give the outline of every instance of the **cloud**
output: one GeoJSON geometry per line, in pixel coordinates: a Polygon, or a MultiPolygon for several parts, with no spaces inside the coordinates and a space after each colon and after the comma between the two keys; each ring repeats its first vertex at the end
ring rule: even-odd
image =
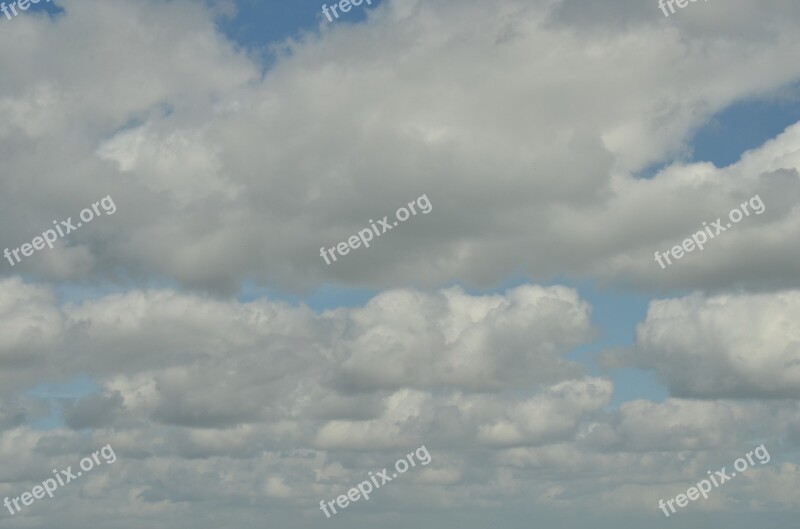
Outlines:
{"type": "Polygon", "coordinates": [[[342,362],[340,384],[363,388],[452,386],[477,390],[498,389],[561,380],[580,373],[579,368],[562,358],[568,350],[592,338],[588,304],[579,300],[575,291],[559,287],[524,286],[509,291],[506,296],[468,296],[455,287],[433,296],[407,291],[391,291],[380,294],[362,309],[353,311],[353,324],[339,343],[348,356],[342,362]]]}
{"type": "Polygon", "coordinates": [[[67,404],[65,411],[65,421],[68,426],[74,429],[106,427],[112,423],[124,400],[119,392],[107,394],[92,394],[74,404],[67,404]]]}
{"type": "Polygon", "coordinates": [[[328,24],[283,43],[276,64],[263,76],[260,65],[216,30],[215,11],[187,2],[70,1],[58,18],[29,17],[15,21],[0,37],[0,55],[7,54],[0,103],[0,134],[6,169],[16,180],[0,182],[0,235],[13,248],[108,193],[119,210],[16,266],[41,279],[121,280],[121,272],[218,293],[236,293],[244,280],[292,291],[307,291],[329,282],[378,288],[406,285],[441,286],[455,278],[475,286],[496,285],[519,272],[539,281],[560,277],[597,277],[643,289],[749,286],[762,289],[797,286],[798,278],[782,242],[797,236],[798,161],[795,152],[798,126],[727,168],[682,163],[692,131],[730,104],[746,98],[768,98],[800,77],[795,61],[797,7],[782,1],[765,17],[746,18],[753,32],[738,31],[738,18],[707,16],[711,7],[697,4],[667,24],[657,11],[615,2],[600,19],[582,2],[440,2],[392,1],[373,8],[364,24],[328,24]],[[655,249],[668,249],[754,193],[762,193],[768,213],[743,223],[721,240],[664,271],[651,259],[655,249]],[[335,244],[425,192],[435,210],[328,267],[319,256],[319,246],[335,244]],[[637,171],[661,161],[678,160],[647,181],[632,177],[637,171]],[[80,51],[92,49],[92,66],[87,66],[80,51]],[[49,72],[44,79],[30,65],[49,72]]]}
{"type": "MultiPolygon", "coordinates": [[[[93,496],[115,504],[133,496],[139,519],[155,520],[186,505],[196,509],[216,498],[217,508],[236,517],[239,501],[255,501],[277,517],[299,512],[312,514],[320,498],[333,498],[421,444],[428,446],[434,463],[406,476],[384,496],[398,510],[417,504],[441,512],[472,504],[522,510],[521,489],[543,510],[595,507],[605,514],[647,512],[658,498],[691,485],[707,470],[728,463],[759,442],[747,433],[758,431],[768,440],[776,464],[753,473],[766,484],[793,479],[780,464],[782,452],[775,439],[795,436],[800,413],[792,400],[748,403],[671,398],[661,404],[639,399],[609,408],[615,385],[608,379],[588,376],[563,356],[592,337],[588,304],[569,288],[523,285],[498,295],[474,296],[454,287],[431,293],[413,290],[386,291],[362,306],[315,313],[307,308],[263,299],[250,302],[227,301],[165,289],[127,292],[59,306],[49,288],[8,279],[0,284],[0,298],[16,295],[18,307],[35,302],[59,324],[51,337],[51,346],[36,368],[47,374],[47,363],[61,360],[63,379],[83,372],[103,389],[64,406],[65,428],[37,432],[16,416],[0,435],[0,455],[15,453],[17,463],[6,469],[7,482],[0,493],[17,494],[50,468],[64,468],[98,447],[111,442],[119,461],[64,493],[75,509],[93,496]],[[368,366],[359,384],[351,366],[368,366]],[[624,495],[625,500],[609,501],[611,491],[624,495]],[[495,377],[520,384],[496,385],[495,377]],[[392,356],[372,358],[387,349],[392,356]],[[631,489],[632,480],[648,485],[631,489]]],[[[687,333],[653,331],[665,314],[684,319],[694,313],[681,303],[716,308],[696,317],[710,326],[716,318],[742,328],[732,314],[752,308],[763,321],[788,329],[767,307],[786,307],[791,294],[720,300],[698,296],[655,303],[639,333],[639,342],[686,339],[687,333]]],[[[726,509],[745,493],[755,506],[774,505],[764,490],[744,480],[720,493],[705,509],[726,509]]],[[[761,340],[758,321],[750,315],[750,334],[761,340]]],[[[794,500],[783,498],[778,506],[791,509],[794,500]]],[[[689,331],[688,343],[703,332],[689,331]]]]}
{"type": "Polygon", "coordinates": [[[800,326],[797,322],[800,311],[800,292],[792,290],[768,294],[737,294],[710,296],[700,294],[651,302],[646,320],[637,327],[635,348],[622,354],[609,354],[605,359],[617,365],[633,365],[654,370],[676,396],[704,398],[796,398],[800,393],[800,326]]]}
{"type": "MultiPolygon", "coordinates": [[[[771,98],[798,81],[798,3],[776,0],[767,8],[739,0],[723,7],[702,3],[664,20],[655,6],[616,0],[601,4],[584,1],[387,0],[367,9],[364,23],[327,23],[275,46],[279,58],[266,72],[255,52],[232,42],[215,23],[236,10],[231,2],[63,0],[64,13],[52,18],[32,14],[2,24],[0,94],[0,236],[12,250],[108,194],[119,209],[6,270],[0,285],[0,495],[14,497],[109,442],[119,457],[22,514],[23,525],[120,528],[186,527],[320,527],[319,501],[337,496],[423,443],[431,450],[432,465],[415,469],[332,524],[482,528],[493,522],[548,527],[652,527],[658,498],[671,497],[765,441],[774,460],[732,483],[698,507],[733,528],[750,523],[741,512],[757,512],[761,526],[786,527],[796,519],[800,414],[797,404],[798,268],[791,244],[800,234],[800,124],[795,124],[728,167],[689,162],[693,132],[733,102],[771,98]],[[620,379],[573,359],[599,336],[588,305],[572,287],[526,284],[495,294],[469,294],[476,287],[517,284],[519,276],[550,284],[586,278],[646,291],[701,292],[653,302],[631,348],[602,356],[607,365],[653,370],[673,394],[667,401],[620,400],[620,379]],[[320,312],[267,298],[244,302],[233,298],[245,284],[304,294],[330,284],[373,287],[378,294],[362,305],[320,312]],[[425,192],[433,211],[327,267],[318,253],[425,192]],[[651,258],[758,193],[767,209],[664,271],[651,258]],[[30,389],[86,376],[101,389],[81,398],[46,399],[30,389]],[[117,292],[68,303],[60,296],[75,285],[117,292]],[[662,162],[664,167],[646,180],[634,175],[662,162]]],[[[707,527],[707,519],[686,511],[685,529],[707,527]]]]}
{"type": "MultiPolygon", "coordinates": [[[[230,412],[232,422],[259,416],[264,405],[299,388],[298,375],[318,377],[328,388],[343,394],[323,404],[332,414],[346,402],[359,402],[354,393],[416,388],[450,387],[470,392],[505,389],[556,382],[582,374],[582,368],[564,357],[571,349],[594,338],[595,332],[590,322],[590,307],[571,288],[524,285],[498,295],[474,296],[454,287],[429,294],[409,289],[382,292],[364,306],[316,314],[305,306],[293,307],[285,303],[265,300],[242,303],[167,290],[131,291],[59,306],[47,287],[23,285],[17,278],[0,282],[0,298],[14,299],[15,317],[6,319],[8,337],[20,336],[5,343],[7,357],[34,359],[23,331],[30,328],[24,307],[37,311],[41,331],[31,335],[34,343],[47,336],[47,350],[38,357],[41,364],[62,354],[70,354],[71,368],[59,376],[85,373],[113,381],[118,392],[142,406],[155,406],[155,413],[164,420],[181,415],[202,414],[223,419],[230,412]],[[193,397],[185,391],[189,386],[206,388],[193,397]]],[[[87,400],[78,407],[102,405],[100,400],[87,400]]]]}

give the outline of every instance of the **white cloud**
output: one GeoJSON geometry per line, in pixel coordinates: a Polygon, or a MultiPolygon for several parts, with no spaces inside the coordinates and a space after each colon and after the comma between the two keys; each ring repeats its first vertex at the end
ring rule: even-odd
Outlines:
{"type": "Polygon", "coordinates": [[[617,357],[616,361],[653,369],[676,395],[707,398],[738,397],[796,398],[800,391],[800,322],[800,292],[792,290],[769,294],[736,294],[712,296],[697,294],[682,298],[655,301],[651,303],[646,320],[638,326],[635,349],[617,357]]]}

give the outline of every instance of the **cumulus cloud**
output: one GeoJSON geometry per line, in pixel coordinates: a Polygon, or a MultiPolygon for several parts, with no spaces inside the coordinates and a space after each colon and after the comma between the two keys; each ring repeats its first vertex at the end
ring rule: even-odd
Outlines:
{"type": "MultiPolygon", "coordinates": [[[[319,499],[335,497],[423,443],[428,447],[434,462],[405,475],[382,494],[392,509],[408,510],[413,505],[444,512],[473,505],[522,509],[532,501],[553,519],[562,519],[564,510],[595,508],[611,517],[621,510],[643,516],[660,497],[673,495],[703,476],[706,469],[721,467],[765,439],[795,439],[800,410],[792,400],[776,400],[772,403],[670,399],[662,403],[638,400],[609,408],[615,385],[607,378],[589,376],[563,357],[593,337],[588,305],[571,288],[524,285],[496,295],[474,296],[454,287],[431,293],[413,290],[386,291],[361,306],[316,313],[305,307],[262,299],[250,302],[225,301],[166,289],[128,292],[59,305],[50,288],[9,279],[0,283],[0,299],[13,297],[21,308],[36,303],[56,323],[38,369],[54,361],[63,366],[55,381],[86,373],[103,389],[81,398],[64,400],[65,427],[39,431],[25,419],[41,412],[42,403],[4,399],[0,455],[16,460],[5,468],[0,494],[16,494],[44,478],[50,468],[65,468],[104,444],[112,444],[119,460],[63,493],[76,522],[88,514],[106,520],[101,508],[87,502],[126,503],[125,511],[139,520],[155,521],[168,514],[218,509],[247,526],[238,504],[255,504],[280,520],[300,516],[313,528],[319,499]],[[395,368],[353,373],[353,357],[369,365],[390,363],[395,368]],[[389,348],[392,357],[367,358],[389,348]],[[496,384],[494,378],[511,381],[507,387],[496,384]],[[562,366],[538,373],[539,366],[562,366]]],[[[775,440],[774,462],[727,488],[702,508],[719,512],[746,498],[756,508],[793,509],[793,498],[770,499],[767,489],[796,479],[775,440]]],[[[49,516],[64,503],[36,505],[41,516],[49,516]]],[[[7,353],[22,354],[26,346],[21,342],[7,353]]],[[[28,323],[21,318],[8,328],[11,332],[28,323]]],[[[208,520],[197,519],[197,527],[210,527],[208,520]]],[[[384,509],[368,505],[367,514],[384,509]]]]}
{"type": "Polygon", "coordinates": [[[558,287],[546,288],[525,286],[511,290],[506,296],[468,296],[459,289],[447,289],[436,297],[408,291],[390,291],[379,295],[363,308],[352,312],[353,323],[340,345],[349,357],[342,361],[342,383],[361,387],[427,387],[448,385],[470,389],[498,389],[558,380],[580,373],[579,368],[562,358],[565,352],[592,337],[588,305],[580,300],[574,290],[558,287]]]}
{"type": "Polygon", "coordinates": [[[792,290],[769,294],[735,294],[711,296],[696,294],[681,298],[651,301],[646,320],[637,327],[635,346],[629,351],[607,354],[606,359],[610,364],[633,365],[654,370],[675,395],[705,398],[796,398],[800,393],[800,327],[797,320],[800,309],[800,292],[792,290]]]}
{"type": "MultiPolygon", "coordinates": [[[[40,322],[44,330],[31,336],[48,336],[47,352],[40,355],[40,369],[57,355],[70,354],[71,371],[59,373],[61,377],[86,373],[107,381],[109,395],[89,397],[69,409],[68,419],[83,425],[88,412],[102,423],[103,412],[120,407],[148,411],[160,422],[197,426],[231,426],[269,417],[280,401],[304,396],[291,406],[321,417],[361,414],[384,409],[368,404],[355,413],[346,408],[365,403],[358,393],[390,392],[406,388],[450,388],[468,392],[497,391],[554,383],[581,375],[584,369],[564,357],[569,351],[594,337],[589,306],[571,288],[524,285],[500,295],[473,296],[456,287],[429,294],[408,289],[382,292],[362,307],[315,313],[306,307],[260,300],[244,304],[166,290],[134,291],[58,306],[49,288],[23,285],[17,278],[0,282],[0,296],[15,300],[15,307],[35,307],[49,318],[40,322]]],[[[22,336],[20,330],[30,328],[24,312],[16,311],[16,319],[7,319],[8,336],[22,336]]],[[[8,357],[16,358],[28,353],[31,344],[23,339],[7,342],[8,357]]]]}
{"type": "Polygon", "coordinates": [[[481,426],[479,434],[480,438],[493,445],[511,445],[535,443],[544,444],[548,441],[562,437],[567,433],[574,434],[585,414],[598,411],[610,402],[613,386],[609,381],[589,379],[585,381],[557,384],[545,393],[523,402],[518,403],[506,412],[504,417],[489,425],[481,426]]]}
{"type": "MultiPolygon", "coordinates": [[[[79,374],[89,375],[102,389],[79,399],[64,398],[63,415],[67,428],[39,432],[26,425],[24,412],[9,417],[0,444],[17,451],[22,438],[34,449],[9,471],[8,491],[21,487],[48,466],[66,465],[98,442],[112,443],[124,471],[93,475],[68,495],[89,498],[120,494],[124,482],[148,516],[157,516],[162,505],[209,500],[209,491],[189,483],[222,480],[224,493],[239,498],[248,482],[254,487],[243,497],[288,501],[301,510],[358,477],[371,465],[379,469],[425,441],[438,447],[437,459],[450,466],[420,470],[407,484],[431,489],[462,483],[470,472],[459,449],[538,445],[575,438],[585,420],[608,404],[613,385],[607,380],[584,377],[578,365],[563,359],[570,350],[593,337],[588,305],[571,288],[524,285],[499,295],[473,296],[456,287],[432,293],[404,289],[382,293],[361,307],[316,313],[305,307],[264,300],[242,303],[165,290],[134,291],[60,305],[49,287],[24,284],[16,278],[0,282],[0,296],[24,307],[36,304],[49,318],[49,346],[36,365],[41,374],[52,361],[63,367],[52,381],[66,381],[79,374]],[[377,342],[389,349],[398,376],[386,378],[367,370],[354,373],[352,365],[387,363],[377,342]]],[[[394,502],[416,501],[417,493],[400,486],[394,502]]],[[[9,342],[8,355],[22,355],[28,350],[25,342],[9,342]]],[[[29,324],[19,317],[6,323],[11,336],[29,324]]],[[[3,400],[10,414],[15,401],[3,400]]],[[[489,466],[488,453],[480,457],[489,466]]]]}

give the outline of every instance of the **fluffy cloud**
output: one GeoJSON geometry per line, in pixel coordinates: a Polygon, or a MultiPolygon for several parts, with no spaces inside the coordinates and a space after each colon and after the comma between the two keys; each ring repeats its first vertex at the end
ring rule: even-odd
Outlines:
{"type": "Polygon", "coordinates": [[[86,373],[107,381],[111,394],[87,398],[69,410],[68,419],[80,424],[93,414],[98,421],[123,400],[127,409],[148,410],[157,421],[191,426],[227,426],[255,421],[278,413],[271,407],[295,398],[290,408],[321,417],[362,414],[381,409],[365,402],[359,393],[389,392],[407,388],[450,388],[468,392],[505,390],[558,382],[581,375],[584,370],[564,357],[570,350],[592,338],[594,332],[589,320],[590,307],[571,288],[524,285],[510,290],[504,295],[472,296],[455,287],[431,294],[410,290],[386,291],[363,306],[316,314],[307,308],[263,300],[247,303],[225,301],[167,290],[135,291],[59,306],[48,288],[23,284],[17,278],[0,282],[0,299],[14,299],[15,317],[7,319],[7,337],[20,336],[6,343],[8,358],[22,358],[41,371],[60,355],[69,354],[71,369],[57,373],[61,378],[86,373]],[[32,338],[47,337],[47,351],[36,357],[21,330],[31,329],[30,320],[42,327],[32,338]],[[27,306],[48,317],[26,315],[27,306]]]}
{"type": "Polygon", "coordinates": [[[631,351],[607,357],[607,361],[653,369],[675,395],[707,398],[736,397],[798,398],[800,390],[800,292],[793,290],[770,294],[736,294],[712,296],[697,294],[681,298],[655,301],[651,303],[646,319],[637,329],[636,344],[631,351]]]}
{"type": "MultiPolygon", "coordinates": [[[[387,291],[361,307],[315,313],[306,308],[263,300],[241,303],[164,290],[133,291],[59,305],[51,289],[11,279],[0,282],[0,298],[13,299],[16,307],[35,306],[48,317],[48,348],[16,371],[33,370],[57,383],[86,373],[103,388],[80,399],[62,399],[64,420],[71,429],[36,431],[25,425],[26,410],[44,407],[34,399],[23,407],[11,398],[2,401],[8,416],[0,441],[0,449],[19,450],[21,443],[30,447],[15,467],[7,467],[8,483],[1,491],[10,494],[27,485],[45,467],[64,467],[101,443],[111,443],[120,458],[115,467],[93,474],[65,494],[69,499],[101,497],[112,503],[132,494],[144,517],[158,516],[166,506],[209,501],[210,493],[198,484],[220,480],[224,496],[281,501],[303,510],[363,475],[369,468],[380,469],[410,449],[426,443],[436,446],[438,467],[420,469],[390,496],[399,505],[420,500],[416,486],[432,491],[445,486],[459,487],[474,473],[458,450],[568,442],[609,402],[612,386],[608,380],[584,377],[581,368],[563,358],[571,349],[592,337],[588,305],[570,288],[523,285],[502,295],[472,296],[455,287],[430,294],[411,290],[387,291]],[[353,365],[381,365],[381,371],[353,371],[353,365]],[[46,369],[51,362],[63,366],[57,374],[46,369]],[[503,378],[513,383],[505,388],[497,382],[503,378]],[[392,356],[379,357],[388,348],[392,356]]],[[[428,500],[432,505],[465,500],[462,493],[450,490],[428,500]]],[[[22,316],[7,322],[10,337],[30,325],[22,316]]],[[[29,346],[24,341],[8,343],[8,355],[24,355],[29,346]]],[[[489,453],[481,453],[482,475],[492,475],[489,453]]]]}
{"type": "Polygon", "coordinates": [[[527,286],[512,290],[505,296],[468,297],[460,289],[448,289],[436,297],[407,291],[385,292],[361,309],[353,312],[351,325],[340,346],[347,356],[342,362],[342,384],[349,383],[359,387],[427,387],[448,385],[470,389],[498,389],[558,380],[580,373],[576,366],[563,359],[563,354],[591,337],[588,305],[580,301],[573,290],[558,287],[546,288],[527,286]]]}

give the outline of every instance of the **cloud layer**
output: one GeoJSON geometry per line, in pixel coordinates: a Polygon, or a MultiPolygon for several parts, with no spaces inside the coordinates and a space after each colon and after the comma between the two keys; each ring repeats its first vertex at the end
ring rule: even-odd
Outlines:
{"type": "Polygon", "coordinates": [[[13,248],[44,230],[53,218],[72,216],[100,196],[113,195],[120,212],[19,265],[39,278],[97,280],[110,277],[147,277],[218,292],[234,292],[244,279],[299,292],[330,281],[365,286],[442,285],[454,279],[476,285],[496,285],[515,272],[546,280],[557,275],[600,278],[641,288],[798,287],[797,270],[784,242],[798,236],[797,200],[800,195],[796,126],[728,168],[683,163],[690,133],[718,111],[743,98],[770,97],[796,80],[797,7],[785,1],[747,22],[751,31],[739,31],[740,20],[702,3],[668,21],[627,2],[610,3],[599,21],[584,4],[505,1],[500,3],[398,0],[370,10],[366,24],[321,24],[319,31],[285,43],[277,64],[264,75],[254,60],[216,31],[212,12],[187,2],[71,1],[65,2],[66,13],[53,19],[33,15],[18,19],[0,34],[0,57],[6,56],[0,103],[0,138],[4,159],[0,236],[13,248]],[[665,272],[652,260],[653,251],[667,249],[758,192],[768,212],[740,226],[724,240],[665,272]],[[337,243],[425,192],[436,210],[340,262],[326,267],[317,248],[337,243]],[[632,176],[646,166],[676,160],[647,181],[632,176]],[[78,50],[92,49],[91,66],[78,50]],[[54,193],[37,193],[45,185],[54,193]]]}
{"type": "MultiPolygon", "coordinates": [[[[614,385],[608,378],[592,376],[565,355],[593,338],[589,307],[571,288],[522,285],[501,295],[469,296],[456,287],[432,293],[410,290],[386,291],[360,307],[315,313],[306,307],[265,300],[242,303],[165,290],[132,291],[59,306],[49,289],[11,279],[0,282],[0,298],[15,299],[19,312],[12,329],[48,327],[47,342],[10,344],[3,352],[3,430],[0,436],[0,458],[15,461],[4,468],[0,494],[16,495],[53,468],[65,468],[101,445],[111,443],[120,459],[62,490],[65,497],[31,508],[32,523],[66,507],[69,528],[90,516],[114,527],[132,527],[183,512],[201,528],[214,525],[199,514],[217,512],[248,526],[248,512],[256,506],[297,527],[319,526],[318,501],[335,497],[418,446],[426,443],[434,463],[408,473],[382,493],[382,500],[359,508],[348,523],[369,524],[371,513],[422,508],[435,516],[476,505],[491,509],[503,506],[523,512],[528,501],[554,516],[575,509],[597,509],[609,518],[623,511],[646,518],[659,498],[673,496],[711,470],[730,463],[765,440],[774,460],[721,490],[698,510],[738,509],[739,501],[788,512],[798,506],[793,495],[774,497],[772,489],[798,485],[798,469],[782,455],[800,442],[800,411],[795,400],[747,401],[672,398],[660,403],[636,399],[610,409],[614,385]],[[79,375],[89,375],[100,388],[82,398],[62,398],[58,404],[35,397],[19,400],[18,392],[44,377],[55,383],[79,375]],[[24,423],[55,404],[68,426],[42,431],[24,423]],[[113,523],[102,506],[123,503],[140,522],[113,523]],[[33,308],[49,318],[38,322],[33,308]],[[14,361],[27,351],[29,362],[14,361]]],[[[760,305],[747,295],[725,297],[726,306],[705,315],[697,311],[720,300],[693,299],[656,301],[639,329],[638,345],[681,335],[660,326],[673,324],[668,315],[713,328],[715,318],[736,323],[730,312],[751,310],[786,336],[754,332],[750,342],[786,343],[792,333],[789,315],[777,322],[766,307],[786,307],[795,293],[760,295],[760,305]],[[694,303],[695,313],[677,304],[694,303]]],[[[773,364],[753,359],[752,367],[711,374],[690,357],[692,375],[716,387],[713,376],[744,389],[773,364]]],[[[684,339],[687,352],[704,333],[699,329],[684,339]]],[[[736,335],[717,348],[735,356],[736,335]]],[[[725,363],[711,355],[704,361],[719,366],[725,363]]],[[[404,513],[401,524],[417,518],[404,513]]]]}
{"type": "Polygon", "coordinates": [[[691,138],[713,116],[737,101],[781,98],[797,86],[800,6],[796,1],[697,3],[666,20],[655,6],[629,0],[435,0],[387,0],[367,9],[364,23],[327,23],[273,46],[278,60],[265,71],[257,50],[234,43],[216,24],[236,7],[231,1],[63,0],[64,13],[51,17],[33,11],[0,26],[0,239],[12,250],[108,194],[118,210],[2,272],[0,296],[0,495],[14,497],[109,442],[119,457],[0,526],[84,528],[355,527],[531,527],[707,527],[709,520],[731,527],[783,528],[797,522],[800,436],[800,301],[796,241],[800,233],[800,122],[725,167],[692,161],[691,138]],[[593,364],[597,341],[610,331],[596,326],[591,305],[570,287],[586,279],[657,296],[629,346],[606,350],[593,364]],[[763,442],[772,453],[770,464],[757,466],[675,520],[662,519],[656,506],[763,442]],[[414,469],[367,501],[328,521],[317,508],[424,443],[433,464],[414,469]],[[318,253],[425,193],[434,210],[328,267],[318,253]],[[331,284],[374,288],[377,294],[362,305],[319,312],[272,298],[235,299],[244,287],[304,295],[331,284]],[[766,208],[665,270],[652,259],[758,193],[766,208]],[[668,399],[619,398],[627,371],[651,373],[667,387],[668,399]],[[45,395],[40,388],[89,379],[78,393],[45,395]],[[506,283],[520,286],[480,296],[469,292],[506,283]],[[64,302],[77,289],[81,302],[64,302]]]}

